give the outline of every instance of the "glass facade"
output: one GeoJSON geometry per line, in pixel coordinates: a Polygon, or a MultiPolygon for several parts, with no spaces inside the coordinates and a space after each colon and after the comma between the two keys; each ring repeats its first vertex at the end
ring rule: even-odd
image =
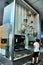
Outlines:
{"type": "Polygon", "coordinates": [[[20,0],[16,0],[16,3],[15,0],[13,2],[7,5],[4,9],[3,23],[2,30],[2,38],[1,42],[3,45],[1,49],[1,53],[4,57],[5,56],[11,60],[12,59],[13,60],[17,60],[21,58],[25,57],[29,55],[31,55],[31,54],[33,50],[33,46],[32,46],[36,38],[40,38],[40,29],[39,18],[39,14],[30,7],[26,2],[21,0],[20,2],[20,0]],[[31,13],[28,12],[31,11],[31,13]]]}

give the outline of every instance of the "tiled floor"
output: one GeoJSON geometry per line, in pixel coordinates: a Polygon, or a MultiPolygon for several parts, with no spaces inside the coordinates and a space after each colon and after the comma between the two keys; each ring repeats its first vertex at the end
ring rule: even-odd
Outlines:
{"type": "MultiPolygon", "coordinates": [[[[43,59],[41,59],[41,61],[37,64],[33,64],[36,65],[43,65],[43,59]]],[[[22,65],[30,65],[31,63],[31,61],[28,62],[22,65]]]]}
{"type": "Polygon", "coordinates": [[[13,65],[12,60],[11,62],[8,58],[4,57],[0,54],[0,65],[13,65]]]}
{"type": "Polygon", "coordinates": [[[30,65],[31,61],[28,62],[22,65],[30,65]]]}

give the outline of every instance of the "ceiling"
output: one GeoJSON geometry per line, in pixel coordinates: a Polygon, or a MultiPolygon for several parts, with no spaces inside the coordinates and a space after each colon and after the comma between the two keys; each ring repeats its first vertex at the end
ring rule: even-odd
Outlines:
{"type": "MultiPolygon", "coordinates": [[[[36,9],[42,14],[43,14],[43,0],[25,0],[27,1],[36,9]]],[[[9,3],[15,0],[4,0],[9,3]]]]}
{"type": "Polygon", "coordinates": [[[40,13],[42,20],[43,18],[43,0],[26,0],[40,13]]]}

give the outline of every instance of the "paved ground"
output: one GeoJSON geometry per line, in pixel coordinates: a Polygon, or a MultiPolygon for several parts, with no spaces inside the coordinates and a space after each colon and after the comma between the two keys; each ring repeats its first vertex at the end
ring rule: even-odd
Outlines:
{"type": "MultiPolygon", "coordinates": [[[[41,59],[41,61],[37,64],[33,64],[36,65],[43,65],[43,59],[41,59]]],[[[31,63],[31,61],[28,62],[22,65],[30,65],[31,63]]]]}
{"type": "MultiPolygon", "coordinates": [[[[30,56],[23,58],[19,60],[13,62],[13,65],[30,65],[31,61],[31,56],[30,56]]],[[[36,65],[42,65],[43,65],[43,51],[41,54],[41,60],[39,64],[36,65]]],[[[35,65],[37,64],[33,64],[35,65]]]]}
{"type": "Polygon", "coordinates": [[[3,57],[0,53],[0,65],[13,65],[12,61],[11,61],[7,58],[3,57]]]}

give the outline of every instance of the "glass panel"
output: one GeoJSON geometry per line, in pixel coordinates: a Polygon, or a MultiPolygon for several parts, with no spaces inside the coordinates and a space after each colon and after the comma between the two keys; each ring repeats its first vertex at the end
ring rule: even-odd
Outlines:
{"type": "MultiPolygon", "coordinates": [[[[29,19],[28,19],[29,17],[27,16],[27,12],[28,11],[27,8],[25,6],[23,6],[23,3],[19,1],[16,1],[16,16],[15,16],[15,33],[14,33],[14,60],[17,60],[17,59],[23,58],[23,57],[28,56],[29,54],[31,54],[30,48],[29,48],[28,43],[29,43],[29,37],[28,36],[29,36],[28,34],[29,34],[28,28],[30,27],[26,26],[30,22],[29,19]]],[[[24,4],[25,5],[25,4],[24,4]]]]}
{"type": "Polygon", "coordinates": [[[37,17],[37,13],[33,11],[33,9],[28,6],[23,0],[16,0],[16,5],[16,7],[14,2],[15,0],[13,1],[14,0],[11,1],[9,0],[9,4],[8,2],[4,9],[3,23],[2,30],[2,35],[1,42],[1,46],[0,50],[2,55],[5,56],[10,59],[13,58],[13,60],[17,60],[21,58],[25,57],[31,54],[32,53],[32,49],[31,48],[33,47],[30,47],[29,43],[32,44],[34,44],[32,43],[36,40],[35,39],[40,37],[40,31],[39,26],[40,28],[39,23],[39,14],[37,17]],[[32,33],[35,31],[35,34],[32,33]],[[37,25],[38,28],[36,28],[37,25]],[[38,25],[37,23],[38,21],[38,25]]]}
{"type": "Polygon", "coordinates": [[[39,36],[41,36],[38,34],[37,33],[41,33],[38,30],[39,30],[39,25],[38,25],[38,28],[36,28],[36,26],[38,21],[38,24],[39,24],[39,16],[37,17],[37,14],[22,0],[21,2],[20,0],[16,0],[16,15],[15,15],[15,32],[14,32],[14,60],[17,60],[27,56],[30,55],[32,52],[33,51],[33,46],[31,46],[29,45],[29,42],[30,44],[33,44],[36,38],[38,38],[38,37],[40,38],[39,36]],[[33,34],[33,31],[36,31],[36,33],[34,32],[35,34],[33,34]],[[36,22],[36,19],[37,19],[37,22],[36,22]],[[37,31],[36,30],[37,30],[37,31]],[[37,32],[38,31],[38,32],[37,32]],[[39,36],[38,35],[39,35],[39,36]]]}
{"type": "Polygon", "coordinates": [[[4,7],[3,22],[2,31],[1,43],[0,46],[0,53],[4,56],[10,59],[11,59],[12,47],[12,27],[13,15],[13,7],[14,3],[13,5],[13,0],[7,0],[5,4],[8,5],[4,7]]]}

